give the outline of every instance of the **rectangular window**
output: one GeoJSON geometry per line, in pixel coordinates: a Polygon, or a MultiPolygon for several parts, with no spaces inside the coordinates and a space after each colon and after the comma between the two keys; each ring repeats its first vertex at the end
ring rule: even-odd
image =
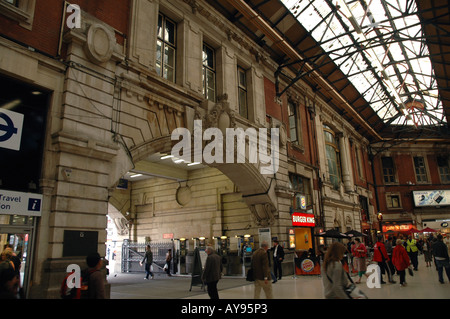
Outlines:
{"type": "Polygon", "coordinates": [[[414,157],[414,164],[416,176],[416,180],[418,183],[423,182],[428,182],[427,174],[425,165],[425,161],[423,157],[414,157]]]}
{"type": "Polygon", "coordinates": [[[310,179],[301,176],[296,174],[289,174],[290,180],[290,187],[294,190],[293,207],[295,209],[302,209],[302,201],[304,198],[304,204],[306,207],[312,205],[312,199],[310,187],[310,179]]]}
{"type": "Polygon", "coordinates": [[[4,0],[7,2],[17,7],[18,7],[18,2],[20,1],[16,0],[4,0]]]}
{"type": "Polygon", "coordinates": [[[341,179],[341,172],[340,153],[339,144],[334,132],[328,126],[324,125],[324,132],[327,162],[328,164],[328,170],[330,182],[332,183],[334,189],[338,190],[340,185],[341,179]]]}
{"type": "Polygon", "coordinates": [[[363,166],[363,158],[362,151],[358,146],[356,149],[356,160],[358,175],[360,179],[364,179],[365,177],[363,166]]]}
{"type": "Polygon", "coordinates": [[[239,111],[240,115],[245,118],[248,118],[248,111],[247,90],[247,86],[246,73],[244,69],[238,66],[238,93],[239,111]]]}
{"type": "Polygon", "coordinates": [[[158,19],[157,40],[156,63],[156,68],[157,74],[166,79],[172,82],[175,82],[175,69],[176,47],[175,45],[176,41],[176,24],[172,21],[163,15],[159,14],[158,19]]]}
{"type": "Polygon", "coordinates": [[[448,158],[443,156],[438,156],[437,159],[438,168],[442,184],[443,183],[450,183],[450,169],[449,165],[448,158]]]}
{"type": "Polygon", "coordinates": [[[215,103],[216,97],[216,78],[215,55],[215,51],[209,46],[203,43],[203,94],[205,98],[215,103]]]}
{"type": "Polygon", "coordinates": [[[288,118],[289,122],[290,138],[291,142],[296,143],[298,142],[297,119],[297,115],[296,108],[294,104],[290,102],[288,102],[288,118]]]}
{"type": "Polygon", "coordinates": [[[382,157],[381,160],[382,161],[383,177],[385,183],[395,183],[395,173],[394,162],[392,158],[390,157],[382,157]]]}
{"type": "Polygon", "coordinates": [[[387,204],[387,208],[390,209],[401,208],[400,196],[397,194],[393,194],[389,195],[386,195],[387,204]]]}

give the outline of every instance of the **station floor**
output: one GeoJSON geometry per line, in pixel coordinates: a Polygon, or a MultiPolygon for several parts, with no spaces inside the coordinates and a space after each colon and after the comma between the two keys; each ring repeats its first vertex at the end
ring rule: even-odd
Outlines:
{"type": "MultiPolygon", "coordinates": [[[[207,292],[199,285],[192,285],[192,276],[175,276],[169,277],[164,274],[157,274],[153,280],[144,280],[144,273],[119,273],[108,276],[108,281],[111,286],[110,299],[209,299],[207,292]]],[[[395,284],[389,283],[384,284],[379,288],[369,288],[366,284],[366,278],[357,286],[371,299],[450,299],[450,284],[444,270],[444,284],[439,283],[438,274],[434,265],[426,267],[423,256],[419,256],[419,270],[414,272],[414,276],[406,275],[407,286],[402,288],[399,284],[399,279],[397,275],[394,276],[395,284]]],[[[318,276],[299,276],[287,275],[273,285],[274,299],[324,299],[323,294],[322,278],[318,276]]],[[[232,299],[253,300],[254,285],[241,277],[225,277],[218,282],[219,299],[232,299]]],[[[265,297],[262,291],[261,297],[265,297]]]]}

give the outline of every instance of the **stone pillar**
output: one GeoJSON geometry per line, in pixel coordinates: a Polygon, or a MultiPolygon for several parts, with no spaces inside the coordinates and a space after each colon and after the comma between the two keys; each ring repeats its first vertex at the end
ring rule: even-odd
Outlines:
{"type": "Polygon", "coordinates": [[[354,191],[352,171],[351,159],[349,151],[349,144],[348,137],[343,134],[339,134],[339,144],[341,159],[342,176],[344,187],[345,192],[350,192],[354,191]]]}

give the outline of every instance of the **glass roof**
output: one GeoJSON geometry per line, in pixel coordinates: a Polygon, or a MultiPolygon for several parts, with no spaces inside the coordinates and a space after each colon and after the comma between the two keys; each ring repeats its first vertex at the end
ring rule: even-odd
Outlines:
{"type": "Polygon", "coordinates": [[[434,74],[421,24],[417,12],[415,0],[281,0],[294,16],[312,36],[364,98],[386,125],[405,125],[418,127],[442,125],[446,122],[442,103],[439,98],[438,86],[434,74]]]}

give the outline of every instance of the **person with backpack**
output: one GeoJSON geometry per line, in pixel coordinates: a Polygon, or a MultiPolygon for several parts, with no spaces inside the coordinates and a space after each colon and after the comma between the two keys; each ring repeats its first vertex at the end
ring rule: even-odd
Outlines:
{"type": "Polygon", "coordinates": [[[92,253],[87,256],[86,260],[88,267],[82,274],[82,278],[88,278],[87,281],[88,282],[87,297],[89,299],[106,299],[105,289],[104,276],[100,270],[103,265],[103,261],[98,253],[92,253]]]}
{"type": "MultiPolygon", "coordinates": [[[[104,276],[100,270],[103,265],[103,261],[98,253],[93,253],[86,256],[86,261],[88,268],[83,270],[77,277],[77,270],[73,269],[72,272],[68,273],[63,280],[60,290],[60,295],[62,299],[106,299],[104,276]]],[[[78,272],[80,272],[79,265],[78,267],[78,272]]]]}
{"type": "Polygon", "coordinates": [[[383,275],[387,272],[389,282],[391,283],[395,283],[395,282],[392,278],[392,274],[388,264],[389,258],[384,244],[382,235],[378,235],[380,236],[377,236],[377,241],[374,247],[373,261],[378,263],[378,267],[379,265],[381,272],[380,277],[381,284],[385,284],[386,283],[383,279],[382,275],[383,275]]]}

